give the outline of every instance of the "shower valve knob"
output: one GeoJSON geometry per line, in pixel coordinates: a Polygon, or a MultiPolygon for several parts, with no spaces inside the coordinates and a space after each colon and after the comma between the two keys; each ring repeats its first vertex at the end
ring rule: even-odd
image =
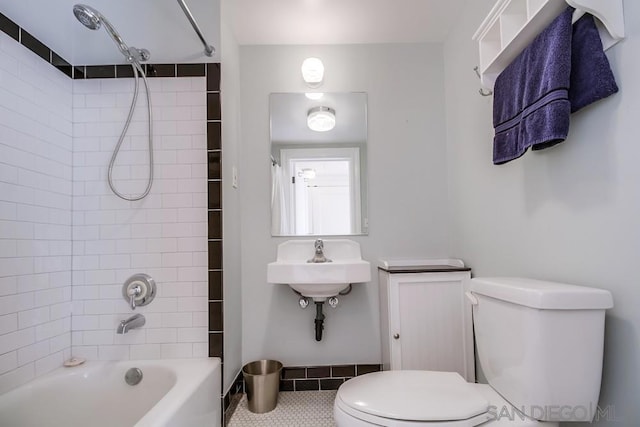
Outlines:
{"type": "Polygon", "coordinates": [[[149,304],[155,297],[157,290],[156,284],[153,278],[143,273],[132,275],[123,285],[122,290],[122,296],[128,303],[131,309],[134,310],[138,307],[149,304]]]}
{"type": "Polygon", "coordinates": [[[138,283],[137,285],[129,287],[127,291],[127,293],[129,297],[129,301],[131,309],[134,310],[136,307],[136,299],[140,296],[142,292],[142,288],[138,283]]]}

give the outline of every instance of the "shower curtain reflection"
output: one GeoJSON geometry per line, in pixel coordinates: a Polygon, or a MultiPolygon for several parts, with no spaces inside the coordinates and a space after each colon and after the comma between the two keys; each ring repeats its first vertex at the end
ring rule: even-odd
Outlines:
{"type": "Polygon", "coordinates": [[[283,234],[285,235],[290,234],[288,216],[288,209],[285,194],[285,180],[283,168],[278,164],[274,162],[271,169],[272,181],[272,198],[271,202],[272,222],[272,235],[278,235],[283,234]]]}

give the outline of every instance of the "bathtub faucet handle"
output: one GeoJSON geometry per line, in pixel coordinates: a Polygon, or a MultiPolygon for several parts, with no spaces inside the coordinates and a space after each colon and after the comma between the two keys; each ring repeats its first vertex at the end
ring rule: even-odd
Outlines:
{"type": "Polygon", "coordinates": [[[127,279],[122,287],[122,296],[129,305],[131,310],[135,310],[137,306],[144,306],[150,303],[154,298],[157,291],[156,283],[152,277],[143,273],[137,273],[127,279]]]}
{"type": "Polygon", "coordinates": [[[130,287],[127,292],[127,293],[129,297],[129,302],[132,310],[135,310],[136,306],[136,299],[141,295],[142,291],[142,289],[140,285],[137,285],[130,287]]]}

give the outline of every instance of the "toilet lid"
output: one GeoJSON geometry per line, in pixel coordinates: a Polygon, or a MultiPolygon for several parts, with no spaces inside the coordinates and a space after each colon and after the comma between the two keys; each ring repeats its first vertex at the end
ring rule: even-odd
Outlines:
{"type": "Polygon", "coordinates": [[[489,402],[457,373],[453,372],[419,371],[383,371],[359,376],[346,382],[340,387],[337,396],[347,406],[358,411],[385,418],[410,421],[445,421],[464,420],[488,412],[489,402]]]}

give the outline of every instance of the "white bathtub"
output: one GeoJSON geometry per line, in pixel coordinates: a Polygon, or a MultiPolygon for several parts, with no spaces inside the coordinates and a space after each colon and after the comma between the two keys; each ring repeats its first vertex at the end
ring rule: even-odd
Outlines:
{"type": "Polygon", "coordinates": [[[45,427],[49,426],[82,427],[199,427],[221,426],[220,394],[221,390],[221,368],[219,358],[203,359],[181,359],[148,361],[88,362],[75,368],[61,368],[49,374],[0,396],[0,425],[10,427],[45,427]],[[137,366],[143,373],[143,379],[138,385],[130,386],[124,380],[126,370],[137,366]]]}

